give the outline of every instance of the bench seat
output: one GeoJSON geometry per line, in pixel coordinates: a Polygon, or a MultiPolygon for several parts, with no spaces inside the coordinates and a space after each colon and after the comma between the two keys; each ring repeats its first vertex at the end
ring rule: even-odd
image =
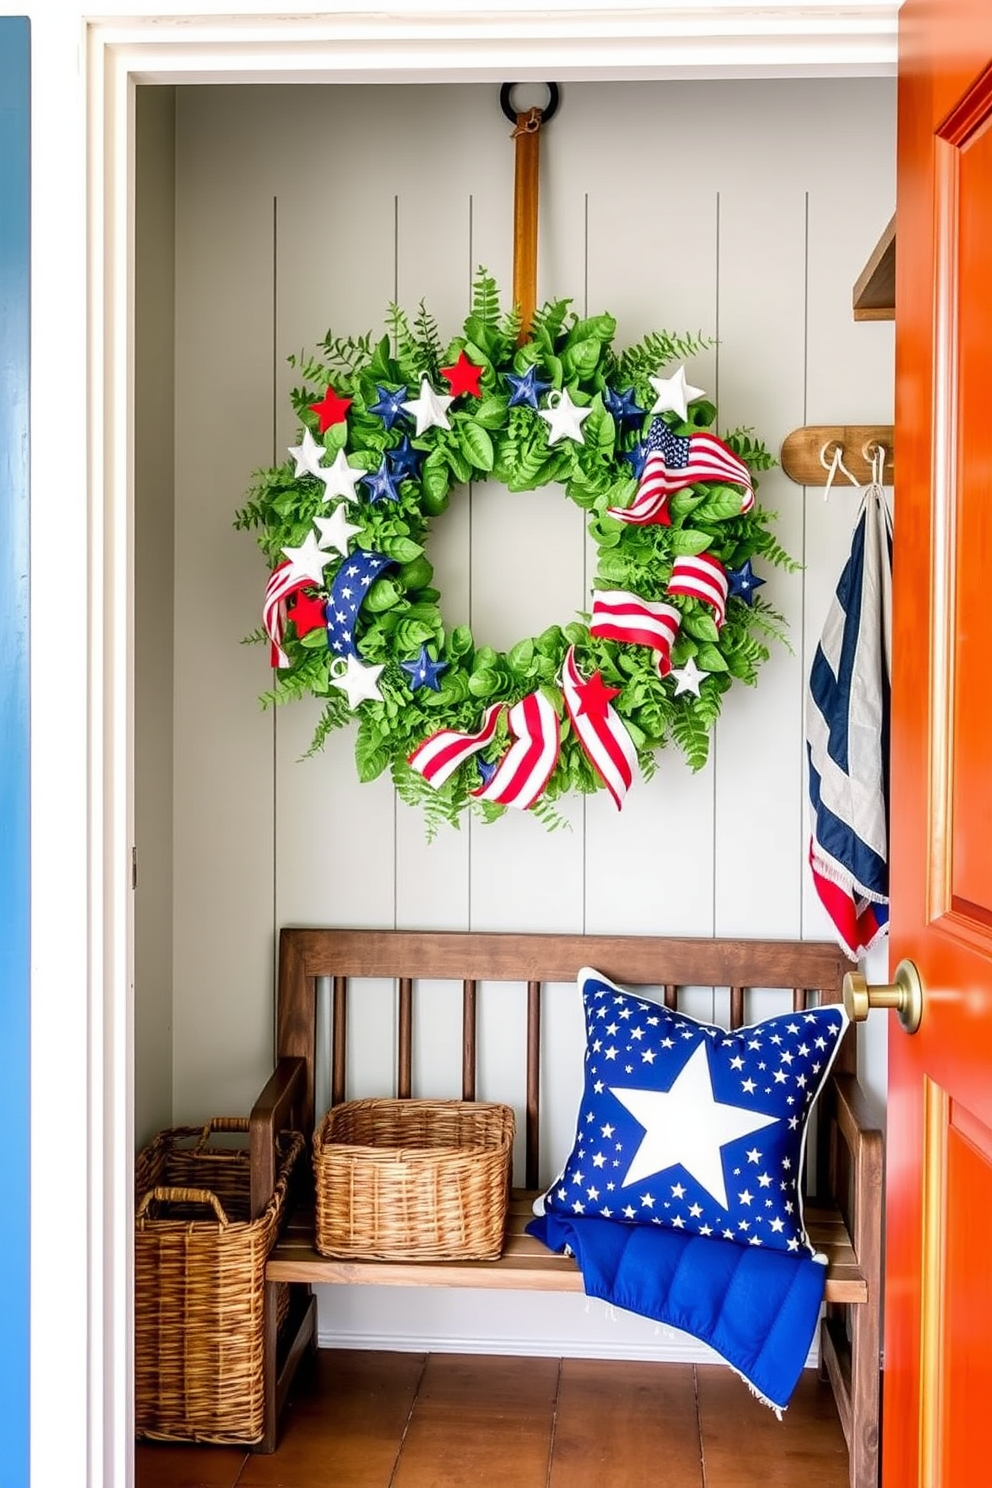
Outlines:
{"type": "MultiPolygon", "coordinates": [[[[583,1292],[583,1279],[572,1257],[553,1254],[542,1243],[526,1233],[525,1226],[532,1217],[533,1192],[514,1189],[508,1212],[506,1240],[499,1261],[372,1261],[327,1258],[315,1249],[312,1208],[301,1204],[295,1210],[265,1269],[267,1281],[319,1284],[367,1284],[574,1292],[583,1292]]],[[[805,1217],[812,1244],[827,1256],[828,1268],[825,1297],[826,1302],[856,1304],[868,1301],[867,1281],[859,1265],[842,1214],[836,1209],[819,1209],[807,1205],[805,1217]]]]}

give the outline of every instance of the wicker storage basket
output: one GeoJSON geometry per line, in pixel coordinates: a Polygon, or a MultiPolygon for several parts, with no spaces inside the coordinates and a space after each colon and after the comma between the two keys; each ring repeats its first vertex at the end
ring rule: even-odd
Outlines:
{"type": "Polygon", "coordinates": [[[367,1099],[341,1103],[330,1110],[314,1136],[317,1250],[334,1257],[398,1260],[458,1259],[495,1259],[501,1254],[505,1227],[514,1127],[513,1109],[501,1104],[403,1099],[367,1099]]]}
{"type": "MultiPolygon", "coordinates": [[[[250,1444],[261,1439],[264,1431],[264,1266],[284,1219],[290,1175],[304,1147],[302,1135],[283,1133],[276,1188],[262,1216],[250,1220],[250,1171],[247,1151],[211,1141],[218,1134],[248,1132],[247,1119],[218,1118],[203,1127],[178,1127],[160,1133],[138,1158],[136,1166],[135,1273],[136,1434],[145,1439],[250,1444]]],[[[285,1315],[289,1288],[283,1287],[277,1311],[285,1315]]]]}

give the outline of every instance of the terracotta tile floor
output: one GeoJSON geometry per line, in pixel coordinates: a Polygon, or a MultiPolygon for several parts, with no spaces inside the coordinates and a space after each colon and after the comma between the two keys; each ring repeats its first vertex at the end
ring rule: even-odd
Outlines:
{"type": "Polygon", "coordinates": [[[647,1482],[662,1488],[848,1488],[847,1453],[830,1391],[807,1370],[781,1424],[731,1371],[718,1366],[432,1354],[381,1353],[328,1350],[302,1371],[287,1411],[277,1451],[268,1457],[226,1447],[138,1444],[136,1488],[490,1488],[642,1488],[647,1482]]]}

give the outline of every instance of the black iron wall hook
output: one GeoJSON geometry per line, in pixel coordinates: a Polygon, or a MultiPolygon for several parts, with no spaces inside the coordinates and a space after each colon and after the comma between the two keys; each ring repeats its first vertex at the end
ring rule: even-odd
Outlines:
{"type": "MultiPolygon", "coordinates": [[[[560,100],[560,90],[557,84],[550,82],[544,83],[548,90],[549,98],[547,106],[543,109],[541,122],[544,126],[552,119],[558,108],[560,100]]],[[[513,109],[511,103],[511,93],[517,83],[505,83],[501,86],[500,95],[500,106],[505,116],[511,123],[516,124],[517,120],[517,114],[513,109]]]]}

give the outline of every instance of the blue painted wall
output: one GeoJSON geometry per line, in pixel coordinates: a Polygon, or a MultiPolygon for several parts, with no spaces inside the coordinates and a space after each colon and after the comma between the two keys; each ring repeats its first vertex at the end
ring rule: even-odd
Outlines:
{"type": "Polygon", "coordinates": [[[29,97],[30,31],[26,17],[0,17],[0,610],[0,1131],[3,1135],[3,1224],[0,1234],[0,1488],[26,1488],[29,1477],[29,795],[28,562],[29,540],[28,391],[29,315],[29,97]]]}

